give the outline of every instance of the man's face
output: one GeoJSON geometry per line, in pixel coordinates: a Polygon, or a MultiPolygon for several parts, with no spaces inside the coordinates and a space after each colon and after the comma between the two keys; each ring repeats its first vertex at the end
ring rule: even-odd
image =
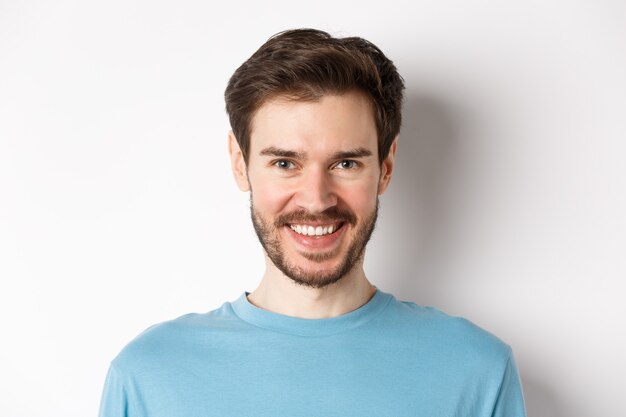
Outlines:
{"type": "Polygon", "coordinates": [[[362,262],[362,255],[376,223],[379,194],[385,190],[391,174],[395,144],[381,168],[377,154],[377,133],[371,104],[362,93],[351,92],[341,95],[326,95],[316,102],[297,101],[279,98],[266,102],[253,117],[248,165],[244,164],[233,137],[231,140],[231,152],[236,177],[241,188],[251,191],[251,207],[253,224],[266,253],[274,265],[287,276],[300,284],[316,288],[322,288],[337,281],[362,262]]]}

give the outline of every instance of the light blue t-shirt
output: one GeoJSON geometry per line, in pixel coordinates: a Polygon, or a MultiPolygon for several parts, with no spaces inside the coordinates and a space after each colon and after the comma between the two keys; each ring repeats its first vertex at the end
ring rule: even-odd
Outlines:
{"type": "Polygon", "coordinates": [[[269,312],[251,304],[244,293],[240,298],[206,314],[191,314],[151,327],[126,346],[112,362],[107,378],[100,410],[100,417],[230,417],[365,416],[472,417],[525,417],[524,404],[518,373],[509,347],[494,336],[464,319],[448,316],[437,310],[399,301],[393,296],[378,290],[370,301],[358,309],[338,317],[325,319],[302,319],[269,312]]]}

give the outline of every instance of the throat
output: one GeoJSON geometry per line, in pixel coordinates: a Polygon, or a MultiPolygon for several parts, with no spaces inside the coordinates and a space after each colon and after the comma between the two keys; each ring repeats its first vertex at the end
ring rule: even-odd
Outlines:
{"type": "Polygon", "coordinates": [[[284,277],[273,276],[266,273],[258,288],[247,296],[249,302],[259,308],[275,313],[303,319],[324,319],[337,317],[352,312],[370,301],[374,296],[377,290],[365,277],[361,270],[361,274],[350,277],[341,283],[321,289],[316,289],[299,286],[284,277]]]}

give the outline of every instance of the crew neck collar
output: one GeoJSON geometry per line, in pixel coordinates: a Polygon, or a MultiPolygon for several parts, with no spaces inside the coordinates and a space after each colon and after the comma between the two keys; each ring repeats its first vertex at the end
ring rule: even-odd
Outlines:
{"type": "Polygon", "coordinates": [[[247,297],[250,293],[245,291],[238,299],[230,303],[236,315],[243,320],[258,327],[273,331],[301,336],[308,336],[312,337],[329,335],[338,333],[358,327],[369,321],[381,313],[391,300],[393,296],[383,292],[376,288],[376,292],[368,302],[355,310],[336,317],[319,319],[305,319],[281,314],[262,309],[250,303],[247,297]]]}

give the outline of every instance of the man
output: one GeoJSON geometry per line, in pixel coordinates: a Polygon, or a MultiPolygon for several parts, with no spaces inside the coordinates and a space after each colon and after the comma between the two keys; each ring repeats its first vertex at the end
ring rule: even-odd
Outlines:
{"type": "Polygon", "coordinates": [[[377,218],[378,197],[386,191],[393,172],[404,84],[392,62],[375,46],[360,38],[337,39],[317,30],[293,30],[273,36],[234,73],[226,90],[226,106],[232,129],[228,139],[232,168],[238,188],[250,193],[252,222],[266,255],[266,270],[257,290],[206,314],[192,314],[154,326],[130,343],[111,364],[101,406],[101,417],[142,416],[327,416],[520,417],[525,415],[520,383],[509,346],[463,319],[450,317],[434,309],[400,301],[371,285],[363,271],[363,255],[377,218]]]}

